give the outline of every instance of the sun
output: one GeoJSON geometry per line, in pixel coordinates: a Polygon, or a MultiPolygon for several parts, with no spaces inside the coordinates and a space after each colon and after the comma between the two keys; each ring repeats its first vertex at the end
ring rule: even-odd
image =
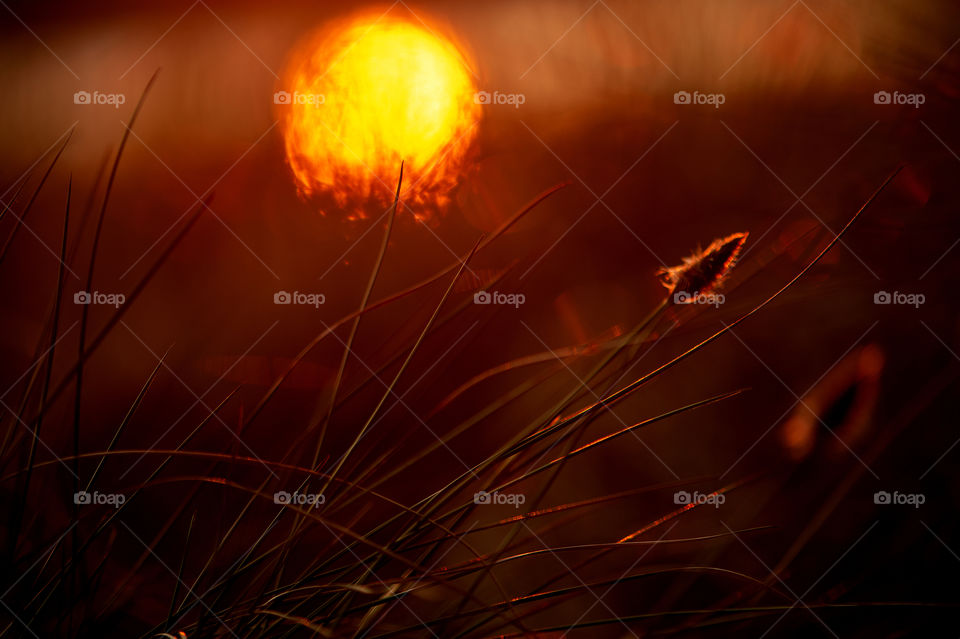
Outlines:
{"type": "Polygon", "coordinates": [[[370,15],[332,26],[312,38],[294,55],[282,89],[274,95],[283,129],[287,161],[302,196],[328,192],[348,217],[364,217],[364,206],[371,201],[392,203],[401,161],[404,165],[404,184],[401,196],[420,218],[447,207],[450,191],[461,178],[468,154],[477,134],[480,112],[471,64],[462,50],[449,39],[423,23],[370,15]]]}

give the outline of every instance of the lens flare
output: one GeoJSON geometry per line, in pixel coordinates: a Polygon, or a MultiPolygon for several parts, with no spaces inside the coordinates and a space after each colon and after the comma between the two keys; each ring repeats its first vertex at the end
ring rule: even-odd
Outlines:
{"type": "Polygon", "coordinates": [[[283,89],[274,94],[283,128],[287,159],[301,195],[329,194],[349,218],[364,218],[364,205],[372,201],[392,203],[401,161],[405,162],[402,198],[416,210],[419,219],[446,208],[450,190],[457,184],[476,133],[480,115],[470,64],[463,51],[433,28],[397,19],[371,16],[336,25],[310,40],[294,57],[283,89]]]}

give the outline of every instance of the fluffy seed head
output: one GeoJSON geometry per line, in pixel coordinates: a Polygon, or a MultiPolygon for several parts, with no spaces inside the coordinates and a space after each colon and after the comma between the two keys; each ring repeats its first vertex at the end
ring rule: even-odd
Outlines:
{"type": "Polygon", "coordinates": [[[748,236],[748,232],[740,232],[715,240],[704,250],[699,249],[692,255],[683,259],[683,263],[677,266],[661,268],[656,273],[662,284],[671,291],[684,291],[692,295],[707,294],[719,289],[739,257],[742,247],[748,236]]]}

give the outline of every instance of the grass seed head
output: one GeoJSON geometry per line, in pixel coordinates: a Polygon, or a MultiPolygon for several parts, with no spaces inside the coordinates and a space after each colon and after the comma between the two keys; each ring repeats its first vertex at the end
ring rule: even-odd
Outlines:
{"type": "Polygon", "coordinates": [[[691,295],[709,294],[719,289],[739,257],[742,247],[748,236],[748,232],[740,232],[715,240],[704,250],[699,249],[692,255],[683,259],[683,263],[677,266],[660,268],[656,274],[661,282],[670,292],[683,291],[691,295]]]}

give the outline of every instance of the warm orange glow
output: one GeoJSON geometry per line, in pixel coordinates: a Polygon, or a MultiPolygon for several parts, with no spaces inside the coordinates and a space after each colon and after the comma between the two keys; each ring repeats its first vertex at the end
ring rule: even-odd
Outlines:
{"type": "Polygon", "coordinates": [[[402,198],[416,210],[419,218],[447,205],[448,193],[460,178],[465,158],[476,134],[480,106],[473,100],[476,90],[466,58],[454,44],[421,24],[372,15],[328,30],[305,46],[294,60],[285,89],[276,99],[283,124],[287,158],[301,194],[330,193],[350,217],[363,217],[362,205],[372,199],[384,203],[392,202],[401,159],[405,162],[402,198]]]}

